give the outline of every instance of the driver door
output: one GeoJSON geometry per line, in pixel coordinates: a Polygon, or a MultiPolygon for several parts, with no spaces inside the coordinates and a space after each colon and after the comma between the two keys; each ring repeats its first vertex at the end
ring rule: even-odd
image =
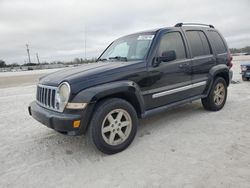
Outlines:
{"type": "Polygon", "coordinates": [[[192,83],[191,76],[191,61],[187,54],[186,44],[183,36],[181,31],[172,29],[172,30],[161,34],[155,57],[152,63],[148,68],[149,74],[149,85],[148,90],[144,92],[144,97],[146,105],[146,110],[165,105],[185,99],[191,96],[191,91],[189,88],[192,83]],[[157,58],[165,55],[170,53],[168,52],[175,53],[175,59],[170,61],[162,62],[155,64],[157,58]]]}

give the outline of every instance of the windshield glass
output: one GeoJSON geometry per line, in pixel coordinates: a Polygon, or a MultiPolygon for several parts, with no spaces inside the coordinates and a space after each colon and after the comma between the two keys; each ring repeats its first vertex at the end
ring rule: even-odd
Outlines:
{"type": "Polygon", "coordinates": [[[123,37],[114,41],[106,50],[99,59],[99,61],[115,60],[124,61],[128,61],[141,60],[145,59],[146,56],[151,44],[154,37],[154,35],[152,34],[136,34],[124,37],[123,37]]]}

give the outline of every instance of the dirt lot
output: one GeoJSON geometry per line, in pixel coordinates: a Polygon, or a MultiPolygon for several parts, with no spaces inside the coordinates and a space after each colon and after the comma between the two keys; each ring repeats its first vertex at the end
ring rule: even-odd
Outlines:
{"type": "Polygon", "coordinates": [[[45,73],[35,72],[31,74],[19,73],[0,73],[0,187],[97,187],[198,187],[250,187],[250,82],[241,82],[239,65],[242,61],[234,61],[234,80],[241,83],[230,85],[228,93],[228,99],[225,107],[220,112],[209,112],[204,110],[199,101],[176,108],[147,119],[141,120],[137,135],[131,146],[125,151],[115,155],[109,156],[101,154],[88,145],[85,136],[77,137],[64,136],[40,124],[28,115],[27,106],[34,99],[35,93],[35,83],[38,77],[45,73]],[[21,82],[22,86],[17,85],[21,82]],[[22,82],[19,76],[22,76],[22,82]]]}

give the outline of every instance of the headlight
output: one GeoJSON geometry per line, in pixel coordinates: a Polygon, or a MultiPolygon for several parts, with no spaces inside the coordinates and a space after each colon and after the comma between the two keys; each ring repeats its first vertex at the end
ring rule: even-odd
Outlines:
{"type": "Polygon", "coordinates": [[[66,83],[64,83],[60,85],[58,91],[61,101],[62,102],[68,102],[68,101],[70,94],[70,86],[66,83]]]}
{"type": "Polygon", "coordinates": [[[59,85],[56,95],[56,106],[57,110],[61,112],[63,111],[65,107],[68,102],[70,95],[70,86],[67,82],[63,82],[63,83],[59,85]]]}
{"type": "Polygon", "coordinates": [[[241,66],[242,71],[246,71],[247,69],[247,67],[245,66],[241,66]]]}

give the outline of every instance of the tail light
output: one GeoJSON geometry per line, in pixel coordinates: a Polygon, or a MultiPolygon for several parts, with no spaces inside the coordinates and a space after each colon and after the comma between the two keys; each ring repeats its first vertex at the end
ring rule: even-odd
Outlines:
{"type": "Polygon", "coordinates": [[[233,64],[232,62],[233,58],[230,52],[228,55],[228,61],[227,65],[229,68],[230,70],[232,68],[233,64]]]}

